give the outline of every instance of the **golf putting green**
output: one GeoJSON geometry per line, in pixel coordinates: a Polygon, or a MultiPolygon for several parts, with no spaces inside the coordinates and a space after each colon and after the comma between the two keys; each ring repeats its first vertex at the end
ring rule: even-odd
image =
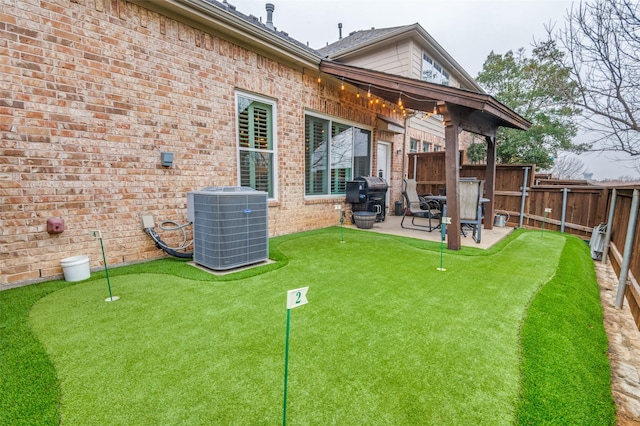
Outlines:
{"type": "Polygon", "coordinates": [[[271,424],[282,423],[286,306],[286,291],[309,285],[308,304],[291,312],[287,419],[293,424],[513,424],[519,388],[519,358],[518,331],[527,306],[537,290],[554,275],[566,238],[554,233],[523,233],[492,255],[469,256],[446,251],[443,260],[446,272],[438,271],[440,252],[420,249],[395,238],[358,231],[348,233],[343,245],[335,232],[315,233],[285,240],[277,247],[289,260],[286,266],[267,273],[236,281],[199,281],[158,274],[119,275],[111,278],[112,291],[120,300],[106,304],[107,280],[86,281],[51,294],[34,304],[30,317],[31,325],[56,367],[61,389],[61,416],[63,424],[271,424]]]}

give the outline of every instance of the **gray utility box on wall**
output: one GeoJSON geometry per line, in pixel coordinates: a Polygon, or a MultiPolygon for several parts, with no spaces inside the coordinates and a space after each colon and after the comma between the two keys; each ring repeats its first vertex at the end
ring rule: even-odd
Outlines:
{"type": "Polygon", "coordinates": [[[198,264],[214,270],[228,270],[268,260],[268,210],[267,193],[244,187],[208,187],[202,190],[187,193],[188,220],[194,224],[194,261],[198,264]]]}

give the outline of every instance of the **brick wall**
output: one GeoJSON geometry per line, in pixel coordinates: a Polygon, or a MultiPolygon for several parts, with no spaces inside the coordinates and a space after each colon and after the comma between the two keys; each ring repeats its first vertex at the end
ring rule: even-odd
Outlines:
{"type": "MultiPolygon", "coordinates": [[[[101,229],[109,266],[164,256],[141,229],[140,215],[152,214],[156,220],[186,221],[186,192],[212,185],[237,185],[236,154],[235,89],[273,98],[278,106],[279,198],[269,206],[269,227],[272,236],[337,224],[334,199],[308,201],[304,197],[304,110],[310,109],[373,127],[381,107],[372,108],[348,90],[341,92],[339,82],[317,81],[317,71],[296,68],[204,31],[122,0],[74,0],[18,1],[3,4],[0,17],[0,286],[61,276],[60,259],[79,254],[89,255],[92,269],[102,267],[100,244],[89,234],[92,229],[101,229]],[[62,217],[66,230],[58,235],[45,232],[48,217],[62,217]],[[174,152],[174,167],[161,167],[160,152],[174,152]]],[[[391,140],[399,149],[404,138],[375,132],[372,140],[391,140]]],[[[400,181],[401,161],[393,161],[393,180],[400,181]]],[[[163,234],[170,244],[181,241],[180,235],[163,234]]]]}

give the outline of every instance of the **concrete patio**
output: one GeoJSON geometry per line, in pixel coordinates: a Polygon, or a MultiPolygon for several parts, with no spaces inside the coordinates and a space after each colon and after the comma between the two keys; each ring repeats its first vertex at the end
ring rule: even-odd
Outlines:
{"type": "MultiPolygon", "coordinates": [[[[440,228],[430,232],[419,229],[410,229],[402,228],[400,224],[403,216],[387,216],[384,222],[376,222],[371,229],[361,229],[362,231],[375,232],[393,235],[396,235],[437,242],[441,242],[441,233],[440,228]]],[[[461,246],[474,247],[484,249],[488,249],[512,232],[514,228],[507,226],[505,227],[494,227],[492,230],[482,229],[480,243],[476,243],[471,236],[471,231],[467,232],[467,236],[461,236],[461,246]]],[[[426,223],[425,219],[416,218],[416,223],[422,224],[426,223]]],[[[409,226],[412,218],[408,217],[405,221],[405,226],[409,226]]],[[[354,229],[358,229],[355,224],[346,225],[354,229]]],[[[445,247],[447,241],[445,235],[445,247]]]]}

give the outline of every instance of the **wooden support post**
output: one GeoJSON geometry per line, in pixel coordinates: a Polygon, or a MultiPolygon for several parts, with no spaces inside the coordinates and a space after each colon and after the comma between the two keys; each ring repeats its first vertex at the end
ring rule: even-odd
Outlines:
{"type": "Polygon", "coordinates": [[[495,212],[495,188],[496,166],[496,148],[495,137],[485,136],[487,144],[487,156],[485,189],[486,196],[490,201],[484,205],[485,210],[484,213],[484,229],[493,229],[493,223],[495,212]]]}
{"type": "Polygon", "coordinates": [[[447,227],[448,249],[453,250],[459,250],[461,246],[461,231],[460,216],[459,193],[459,169],[460,165],[459,148],[459,134],[461,130],[459,123],[459,118],[452,111],[448,111],[446,104],[439,105],[439,113],[443,115],[445,120],[445,169],[447,214],[451,219],[451,223],[447,227]]]}

